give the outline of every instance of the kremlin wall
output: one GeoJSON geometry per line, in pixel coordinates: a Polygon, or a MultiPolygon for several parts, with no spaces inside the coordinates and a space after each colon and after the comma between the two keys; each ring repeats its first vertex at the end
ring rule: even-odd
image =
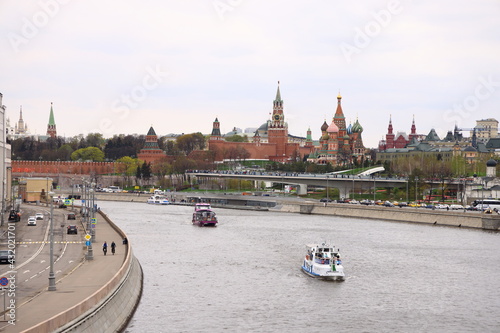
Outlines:
{"type": "Polygon", "coordinates": [[[121,171],[121,163],[117,162],[90,162],[68,161],[34,161],[12,160],[11,164],[13,173],[20,174],[51,174],[55,175],[60,174],[77,174],[82,175],[95,174],[99,175],[106,174],[113,174],[121,171]]]}

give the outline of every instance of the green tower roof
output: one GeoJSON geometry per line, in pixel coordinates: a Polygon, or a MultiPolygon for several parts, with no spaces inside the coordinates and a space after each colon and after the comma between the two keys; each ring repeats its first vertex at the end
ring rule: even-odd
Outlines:
{"type": "Polygon", "coordinates": [[[48,125],[55,125],[55,123],[53,111],[53,104],[51,101],[51,107],[50,112],[49,121],[48,125]]]}

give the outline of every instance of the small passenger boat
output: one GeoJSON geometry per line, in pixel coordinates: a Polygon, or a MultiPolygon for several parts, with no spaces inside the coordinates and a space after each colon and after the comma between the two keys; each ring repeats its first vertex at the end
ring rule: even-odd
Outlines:
{"type": "Polygon", "coordinates": [[[162,205],[166,205],[170,204],[170,203],[166,197],[162,195],[152,195],[147,201],[148,204],[162,205]]]}
{"type": "Polygon", "coordinates": [[[340,258],[339,249],[337,249],[331,244],[326,243],[306,245],[307,252],[303,261],[303,264],[301,268],[304,273],[312,277],[328,280],[338,280],[343,281],[345,278],[344,270],[340,258]]]}
{"type": "Polygon", "coordinates": [[[214,211],[212,211],[210,204],[206,203],[196,203],[195,206],[195,210],[193,214],[193,216],[192,223],[200,226],[215,226],[218,222],[216,215],[214,211]]]}

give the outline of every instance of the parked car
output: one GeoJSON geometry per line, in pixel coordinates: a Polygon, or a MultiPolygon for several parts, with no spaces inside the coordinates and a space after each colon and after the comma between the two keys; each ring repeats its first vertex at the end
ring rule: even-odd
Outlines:
{"type": "Polygon", "coordinates": [[[15,222],[19,222],[21,219],[21,214],[15,210],[11,210],[9,214],[8,221],[15,222]]]}
{"type": "Polygon", "coordinates": [[[28,222],[27,225],[30,226],[35,226],[37,225],[36,218],[35,216],[31,216],[28,218],[28,222]]]}
{"type": "Polygon", "coordinates": [[[36,213],[35,217],[37,221],[38,220],[43,220],[44,218],[44,217],[43,213],[36,213]]]}
{"type": "Polygon", "coordinates": [[[462,210],[465,208],[462,205],[458,204],[453,204],[448,207],[452,210],[462,210]]]}
{"type": "Polygon", "coordinates": [[[15,261],[15,259],[13,255],[10,250],[0,250],[0,263],[13,264],[15,261]]]}
{"type": "Polygon", "coordinates": [[[320,201],[321,202],[332,202],[332,200],[328,198],[329,199],[325,198],[321,198],[320,201]]]}
{"type": "Polygon", "coordinates": [[[76,220],[76,216],[75,213],[68,213],[67,218],[69,220],[76,220]]]}
{"type": "Polygon", "coordinates": [[[388,201],[385,201],[383,204],[383,206],[388,207],[393,207],[396,206],[392,203],[388,201]]]}
{"type": "Polygon", "coordinates": [[[76,234],[78,233],[77,226],[75,225],[69,225],[67,228],[67,234],[76,234]]]}

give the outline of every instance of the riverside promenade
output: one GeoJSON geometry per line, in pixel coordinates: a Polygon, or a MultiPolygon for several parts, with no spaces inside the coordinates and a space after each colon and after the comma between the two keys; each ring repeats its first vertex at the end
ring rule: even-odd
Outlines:
{"type": "MultiPolygon", "coordinates": [[[[53,332],[62,331],[62,328],[70,328],[74,332],[108,332],[123,328],[131,317],[139,301],[142,290],[142,271],[138,262],[132,254],[130,243],[126,246],[122,244],[124,233],[118,228],[103,214],[96,214],[97,221],[96,230],[96,242],[92,243],[93,249],[93,260],[82,259],[71,271],[63,276],[56,276],[56,291],[48,291],[46,286],[32,297],[16,300],[17,306],[15,310],[15,326],[6,322],[1,323],[0,332],[53,332]],[[103,254],[102,245],[105,240],[110,245],[113,240],[116,244],[116,252],[114,256],[109,246],[107,255],[103,254]]],[[[80,231],[79,236],[84,240],[85,232],[80,231]]],[[[87,247],[82,243],[87,254],[87,247]]]]}

